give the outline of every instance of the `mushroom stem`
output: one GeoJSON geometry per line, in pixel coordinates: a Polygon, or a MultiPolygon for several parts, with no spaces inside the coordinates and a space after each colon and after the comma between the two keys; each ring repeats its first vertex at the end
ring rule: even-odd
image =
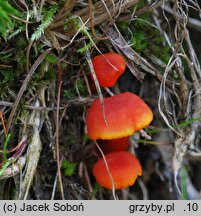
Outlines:
{"type": "Polygon", "coordinates": [[[114,180],[111,174],[110,170],[108,166],[108,164],[106,160],[105,156],[103,152],[99,146],[97,142],[97,141],[94,140],[94,142],[101,154],[103,158],[105,166],[106,166],[106,169],[112,184],[112,192],[114,199],[114,200],[118,200],[118,199],[115,192],[115,187],[114,180]]]}

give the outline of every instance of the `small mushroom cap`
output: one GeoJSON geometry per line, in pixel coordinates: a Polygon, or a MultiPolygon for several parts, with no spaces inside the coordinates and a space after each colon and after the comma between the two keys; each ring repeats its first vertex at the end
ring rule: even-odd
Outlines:
{"type": "Polygon", "coordinates": [[[86,116],[87,132],[90,139],[95,140],[101,139],[106,140],[116,139],[126,137],[131,135],[135,132],[144,128],[148,126],[153,119],[153,114],[149,107],[145,103],[141,98],[134,94],[129,92],[125,92],[108,98],[104,98],[105,114],[108,125],[107,126],[105,122],[103,116],[102,107],[99,99],[94,100],[91,106],[88,110],[86,116]]]}
{"type": "Polygon", "coordinates": [[[127,151],[129,147],[130,143],[130,138],[128,137],[123,137],[123,138],[108,140],[98,140],[98,143],[100,147],[104,153],[105,154],[107,154],[111,152],[118,151],[127,151]]]}
{"type": "MultiPolygon", "coordinates": [[[[116,151],[118,152],[113,152],[108,154],[105,156],[109,169],[114,181],[115,189],[119,189],[126,188],[133,185],[134,184],[137,177],[142,175],[142,169],[140,164],[137,158],[129,152],[123,151],[116,151]]],[[[93,174],[95,177],[97,182],[102,186],[108,189],[112,189],[112,182],[108,174],[103,158],[102,158],[96,162],[93,168],[93,174]]]]}
{"type": "Polygon", "coordinates": [[[125,71],[126,67],[126,63],[123,57],[116,53],[111,52],[109,53],[108,53],[96,56],[92,59],[93,66],[100,86],[105,87],[110,87],[114,86],[117,80],[121,74],[125,71]]]}

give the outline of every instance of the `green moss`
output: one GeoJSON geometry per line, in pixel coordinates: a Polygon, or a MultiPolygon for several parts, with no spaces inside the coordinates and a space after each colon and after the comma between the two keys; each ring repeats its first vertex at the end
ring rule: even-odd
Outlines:
{"type": "Polygon", "coordinates": [[[134,32],[133,35],[131,42],[132,40],[132,46],[135,50],[136,52],[140,52],[139,53],[148,49],[148,44],[146,36],[143,32],[134,32]]]}
{"type": "Polygon", "coordinates": [[[74,98],[78,96],[78,91],[81,97],[82,96],[87,96],[88,92],[87,94],[87,89],[85,83],[83,79],[79,79],[75,82],[77,83],[75,85],[77,86],[72,86],[72,84],[69,84],[67,89],[66,87],[63,91],[63,95],[66,99],[70,99],[74,98]]]}
{"type": "Polygon", "coordinates": [[[67,99],[71,99],[75,97],[76,95],[75,91],[72,89],[65,89],[63,92],[63,96],[67,99]]]}
{"type": "Polygon", "coordinates": [[[127,22],[122,22],[118,23],[118,26],[125,39],[131,43],[131,47],[137,52],[142,55],[145,54],[145,55],[149,55],[151,54],[159,58],[164,62],[167,63],[170,57],[170,49],[164,37],[157,28],[150,24],[149,25],[150,13],[146,13],[141,16],[140,16],[129,23],[127,22]]]}
{"type": "Polygon", "coordinates": [[[62,163],[61,169],[64,176],[72,176],[75,172],[77,165],[77,163],[72,163],[66,160],[65,159],[62,163]]]}
{"type": "Polygon", "coordinates": [[[54,55],[50,54],[48,54],[45,58],[46,61],[52,64],[55,64],[58,60],[54,55]]]}
{"type": "Polygon", "coordinates": [[[181,188],[182,198],[183,200],[187,200],[188,198],[187,189],[187,185],[188,171],[186,167],[184,165],[181,170],[181,188]]]}
{"type": "Polygon", "coordinates": [[[147,3],[145,0],[140,0],[140,1],[129,8],[130,11],[132,12],[140,9],[144,7],[147,3]]]}
{"type": "Polygon", "coordinates": [[[129,23],[125,21],[120,21],[122,22],[118,22],[117,25],[121,32],[122,31],[123,32],[127,31],[128,27],[129,27],[129,23]]]}
{"type": "Polygon", "coordinates": [[[89,134],[84,134],[82,139],[84,143],[85,142],[88,140],[90,140],[90,139],[88,135],[89,134]]]}
{"type": "Polygon", "coordinates": [[[51,85],[50,84],[51,82],[56,79],[56,71],[54,67],[55,66],[48,63],[48,65],[45,65],[45,62],[43,63],[39,69],[35,73],[29,84],[29,89],[39,89],[45,86],[51,85]],[[44,68],[47,67],[47,69],[44,68]]]}
{"type": "Polygon", "coordinates": [[[8,69],[9,70],[1,71],[2,78],[1,81],[2,79],[1,84],[10,83],[14,81],[15,75],[13,71],[8,69]]]}
{"type": "Polygon", "coordinates": [[[6,1],[4,0],[0,0],[0,36],[3,36],[6,40],[6,37],[8,34],[10,30],[14,28],[15,23],[9,15],[9,14],[16,15],[18,14],[17,10],[13,7],[6,1]]]}
{"type": "Polygon", "coordinates": [[[100,187],[100,185],[96,182],[94,185],[92,194],[95,196],[96,196],[99,191],[100,187]]]}
{"type": "Polygon", "coordinates": [[[77,79],[76,85],[79,92],[81,96],[87,96],[87,90],[86,85],[83,79],[79,79],[78,81],[77,79]]]}

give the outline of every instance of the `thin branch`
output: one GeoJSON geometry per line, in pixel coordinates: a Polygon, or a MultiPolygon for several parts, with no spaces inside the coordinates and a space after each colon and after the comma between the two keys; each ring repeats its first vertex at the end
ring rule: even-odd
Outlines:
{"type": "Polygon", "coordinates": [[[107,161],[103,152],[96,141],[94,141],[94,142],[96,146],[100,152],[103,158],[105,166],[106,166],[106,169],[112,184],[112,192],[114,200],[117,200],[117,197],[115,193],[115,187],[114,180],[111,173],[109,168],[108,165],[107,161]]]}
{"type": "MultiPolygon", "coordinates": [[[[85,98],[81,97],[83,98],[79,98],[68,100],[67,100],[65,105],[59,107],[61,108],[58,109],[62,110],[69,106],[86,106],[92,103],[94,99],[98,98],[96,97],[91,97],[85,98]]],[[[57,107],[46,107],[38,106],[40,107],[29,105],[24,105],[23,108],[26,109],[36,110],[47,111],[53,111],[57,109],[57,107]]],[[[15,103],[13,102],[4,101],[0,101],[0,106],[13,107],[15,103]]]]}
{"type": "Polygon", "coordinates": [[[38,67],[42,62],[48,53],[50,53],[51,49],[50,47],[49,49],[48,49],[43,53],[39,56],[31,68],[26,77],[16,97],[16,99],[13,106],[12,110],[8,119],[7,127],[7,131],[9,131],[12,121],[18,106],[21,98],[26,89],[28,84],[34,73],[38,67]]]}
{"type": "Polygon", "coordinates": [[[56,120],[56,152],[57,162],[58,176],[60,187],[61,192],[61,196],[62,200],[66,199],[64,197],[64,192],[62,180],[60,160],[59,142],[59,127],[60,129],[59,124],[60,126],[59,121],[59,112],[60,100],[61,92],[62,80],[59,84],[58,91],[57,105],[56,120]]]}

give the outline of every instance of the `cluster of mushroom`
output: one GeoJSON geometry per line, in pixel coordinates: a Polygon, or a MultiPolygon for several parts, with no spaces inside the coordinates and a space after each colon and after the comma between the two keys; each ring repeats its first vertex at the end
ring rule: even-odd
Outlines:
{"type": "MultiPolygon", "coordinates": [[[[104,98],[104,107],[105,119],[102,110],[102,105],[99,99],[94,100],[87,112],[86,118],[87,132],[90,139],[98,142],[103,152],[104,152],[108,167],[113,180],[112,182],[107,169],[103,158],[99,159],[94,165],[93,170],[93,174],[100,185],[108,189],[113,189],[113,183],[115,189],[121,189],[133,185],[137,177],[142,175],[142,168],[137,158],[128,151],[129,143],[129,136],[133,135],[137,131],[141,130],[149,125],[153,118],[153,113],[144,101],[138,96],[129,92],[121,93],[114,96],[104,98]]],[[[126,69],[126,64],[124,59],[119,54],[113,53],[108,53],[97,56],[92,59],[93,66],[98,80],[101,87],[113,87],[119,77],[126,69]]]]}

